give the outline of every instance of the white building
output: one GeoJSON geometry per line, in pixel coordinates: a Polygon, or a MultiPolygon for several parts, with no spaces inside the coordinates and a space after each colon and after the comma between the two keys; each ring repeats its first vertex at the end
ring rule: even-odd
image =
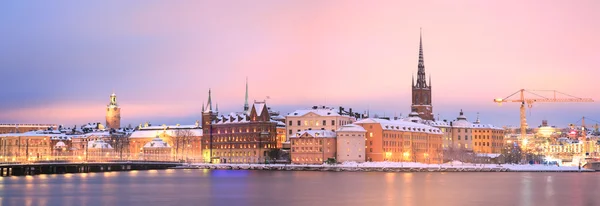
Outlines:
{"type": "Polygon", "coordinates": [[[344,162],[349,161],[360,162],[364,162],[366,158],[365,153],[366,134],[366,130],[360,126],[352,124],[348,124],[341,127],[337,130],[337,162],[344,162]]]}
{"type": "Polygon", "coordinates": [[[357,120],[353,117],[348,115],[342,115],[338,113],[335,109],[331,107],[321,106],[315,106],[310,109],[297,110],[291,113],[286,116],[286,126],[288,137],[293,135],[294,133],[307,130],[324,130],[335,131],[343,125],[351,124],[357,120]]]}

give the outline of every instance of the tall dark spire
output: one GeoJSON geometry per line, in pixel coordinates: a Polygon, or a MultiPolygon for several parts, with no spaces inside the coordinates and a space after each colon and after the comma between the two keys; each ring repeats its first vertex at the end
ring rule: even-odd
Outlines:
{"type": "Polygon", "coordinates": [[[209,87],[209,93],[207,106],[207,110],[204,112],[212,112],[212,107],[211,94],[211,90],[209,87]]]}
{"type": "Polygon", "coordinates": [[[425,73],[424,59],[423,55],[422,36],[422,32],[421,30],[420,35],[419,51],[418,70],[417,84],[416,87],[419,88],[426,88],[427,86],[426,78],[425,73]]]}
{"type": "Polygon", "coordinates": [[[245,96],[244,111],[245,112],[247,113],[249,111],[248,96],[248,79],[246,76],[246,87],[245,96]]]}

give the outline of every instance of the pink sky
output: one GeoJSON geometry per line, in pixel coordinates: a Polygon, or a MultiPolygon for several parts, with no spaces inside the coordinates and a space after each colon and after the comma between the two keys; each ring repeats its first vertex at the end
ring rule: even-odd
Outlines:
{"type": "MultiPolygon", "coordinates": [[[[11,42],[38,42],[31,45],[10,44],[0,51],[8,61],[1,75],[14,77],[1,84],[2,104],[8,111],[0,114],[0,120],[7,122],[32,122],[76,124],[91,121],[104,121],[104,107],[112,90],[116,90],[123,110],[123,123],[136,125],[143,121],[162,123],[190,123],[199,117],[202,102],[206,100],[208,87],[213,89],[213,98],[223,112],[239,111],[243,104],[245,76],[250,79],[250,100],[270,96],[269,105],[285,113],[294,109],[323,104],[350,107],[360,111],[368,109],[379,114],[407,114],[410,110],[410,80],[417,71],[419,28],[423,28],[424,57],[427,75],[432,75],[434,111],[444,119],[454,119],[460,109],[464,109],[472,120],[478,111],[485,123],[518,125],[518,104],[499,107],[492,102],[493,98],[506,96],[520,89],[554,89],[578,96],[600,99],[596,81],[599,75],[600,43],[600,1],[474,1],[301,1],[210,1],[122,3],[116,1],[101,5],[86,3],[56,5],[54,10],[40,5],[12,5],[3,7],[14,12],[5,15],[10,33],[0,37],[11,42]],[[33,86],[16,91],[7,87],[33,79],[33,86]],[[22,12],[34,13],[33,17],[21,17],[22,12]]],[[[531,125],[537,125],[542,118],[561,124],[569,123],[584,115],[599,118],[598,103],[585,104],[535,105],[531,125]]]]}

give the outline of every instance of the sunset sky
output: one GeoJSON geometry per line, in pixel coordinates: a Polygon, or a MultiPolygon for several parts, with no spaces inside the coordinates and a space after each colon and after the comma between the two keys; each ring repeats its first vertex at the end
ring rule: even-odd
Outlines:
{"type": "MultiPolygon", "coordinates": [[[[270,107],[285,114],[297,109],[320,105],[352,107],[354,111],[370,110],[372,114],[391,116],[410,113],[411,75],[417,75],[419,28],[422,28],[426,73],[432,77],[434,111],[442,119],[455,119],[461,108],[472,122],[479,111],[482,122],[502,126],[519,124],[519,104],[509,103],[499,106],[492,102],[492,98],[505,97],[522,88],[537,90],[558,90],[575,96],[593,98],[599,102],[600,49],[600,0],[565,1],[557,0],[524,1],[520,0],[495,1],[282,1],[144,1],[40,1],[36,2],[0,1],[0,123],[48,123],[72,125],[90,122],[104,122],[105,108],[114,90],[122,110],[122,125],[135,125],[147,121],[157,124],[192,124],[198,118],[210,87],[221,112],[241,111],[243,107],[245,77],[249,78],[250,100],[266,100],[270,107]]],[[[539,103],[528,112],[529,125],[536,126],[545,118],[553,125],[563,126],[577,121],[583,116],[600,121],[600,103],[539,103]]]]}

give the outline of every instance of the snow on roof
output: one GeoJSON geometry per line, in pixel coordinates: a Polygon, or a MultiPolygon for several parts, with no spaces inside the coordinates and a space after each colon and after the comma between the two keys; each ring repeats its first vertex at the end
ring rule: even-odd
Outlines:
{"type": "Polygon", "coordinates": [[[472,127],[472,123],[467,121],[468,120],[462,119],[458,119],[460,120],[456,120],[452,122],[452,127],[461,128],[470,128],[472,127]]]}
{"type": "Polygon", "coordinates": [[[502,130],[502,128],[496,127],[490,124],[472,124],[472,126],[471,127],[475,129],[475,128],[480,129],[489,129],[502,130]]]}
{"type": "Polygon", "coordinates": [[[436,127],[450,127],[450,124],[448,122],[440,121],[434,121],[428,120],[430,121],[426,121],[425,124],[436,127]]]}
{"type": "Polygon", "coordinates": [[[170,147],[168,143],[163,141],[162,139],[157,136],[157,137],[153,139],[153,140],[149,142],[144,145],[144,148],[170,148],[170,147]]]}
{"type": "Polygon", "coordinates": [[[366,132],[366,130],[362,127],[358,125],[352,124],[348,124],[340,127],[337,131],[338,132],[366,132]]]}
{"type": "Polygon", "coordinates": [[[332,131],[328,130],[303,130],[305,131],[301,131],[294,134],[291,138],[297,138],[302,135],[307,134],[312,137],[317,138],[334,138],[336,137],[336,133],[332,131]]]}
{"type": "MultiPolygon", "coordinates": [[[[170,136],[174,136],[175,135],[177,130],[175,129],[170,129],[162,130],[164,129],[156,130],[151,130],[148,129],[144,130],[139,130],[135,131],[131,134],[130,138],[150,138],[154,137],[158,134],[163,134],[163,133],[170,136]]],[[[203,132],[202,129],[186,129],[191,131],[193,136],[197,136],[198,137],[202,136],[203,132]]]]}
{"type": "Polygon", "coordinates": [[[139,129],[142,130],[161,130],[165,128],[178,129],[190,129],[199,128],[199,126],[193,125],[162,125],[158,126],[153,126],[143,127],[139,129]]]}
{"type": "Polygon", "coordinates": [[[314,109],[307,109],[297,110],[293,112],[288,114],[286,117],[303,116],[309,113],[313,113],[320,116],[342,116],[335,111],[334,108],[322,106],[321,106],[314,109]]]}
{"type": "Polygon", "coordinates": [[[409,131],[412,132],[422,132],[434,134],[440,134],[442,133],[440,129],[424,124],[405,121],[399,120],[391,120],[371,118],[368,118],[355,122],[355,124],[359,124],[376,123],[380,124],[383,129],[386,130],[409,131]]]}
{"type": "Polygon", "coordinates": [[[64,142],[60,141],[56,143],[55,147],[65,147],[66,145],[64,142]]]}
{"type": "Polygon", "coordinates": [[[91,149],[113,149],[113,147],[111,145],[100,139],[100,140],[93,141],[89,141],[88,144],[88,148],[91,149]]]}

